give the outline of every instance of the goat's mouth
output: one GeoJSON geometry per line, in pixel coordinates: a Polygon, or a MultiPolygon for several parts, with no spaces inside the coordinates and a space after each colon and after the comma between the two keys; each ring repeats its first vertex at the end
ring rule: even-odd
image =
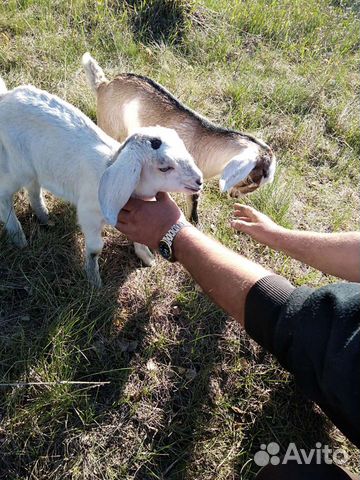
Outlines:
{"type": "Polygon", "coordinates": [[[196,193],[200,193],[200,192],[202,188],[201,186],[195,187],[187,185],[184,186],[187,191],[189,191],[194,194],[196,193]]]}

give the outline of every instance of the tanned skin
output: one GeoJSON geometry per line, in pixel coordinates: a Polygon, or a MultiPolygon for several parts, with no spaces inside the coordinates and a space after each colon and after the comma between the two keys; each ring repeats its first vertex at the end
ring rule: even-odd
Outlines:
{"type": "Polygon", "coordinates": [[[281,251],[292,257],[325,273],[330,274],[349,281],[360,282],[360,232],[320,233],[287,229],[278,225],[265,215],[251,207],[244,205],[236,204],[234,208],[235,219],[230,224],[236,230],[249,234],[255,240],[276,250],[281,251]]]}
{"type": "MultiPolygon", "coordinates": [[[[244,257],[233,252],[214,240],[209,238],[189,224],[176,235],[173,246],[176,259],[185,267],[194,279],[211,298],[216,303],[241,323],[244,324],[244,307],[247,294],[253,285],[261,278],[271,274],[271,272],[244,257]]],[[[180,221],[185,221],[184,215],[168,194],[159,193],[155,202],[146,202],[131,198],[119,214],[117,228],[131,239],[147,245],[151,248],[157,249],[162,238],[172,225],[180,221]]]]}
{"type": "MultiPolygon", "coordinates": [[[[253,285],[262,278],[272,274],[272,272],[225,247],[188,224],[175,237],[173,247],[176,259],[182,264],[204,291],[221,307],[243,325],[246,296],[253,285]]],[[[230,224],[235,230],[245,232],[261,243],[282,251],[295,258],[324,272],[351,281],[360,281],[360,233],[354,232],[327,234],[288,230],[278,225],[265,215],[248,206],[236,204],[234,212],[235,218],[230,224]]],[[[119,214],[117,228],[132,240],[146,245],[153,249],[157,249],[162,238],[172,225],[180,221],[186,221],[182,212],[168,194],[160,192],[153,203],[131,198],[119,214]]]]}

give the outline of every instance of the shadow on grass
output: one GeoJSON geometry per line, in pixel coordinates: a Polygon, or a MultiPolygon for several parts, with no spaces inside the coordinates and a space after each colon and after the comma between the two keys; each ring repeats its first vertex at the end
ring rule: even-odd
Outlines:
{"type": "Polygon", "coordinates": [[[234,470],[240,479],[245,474],[252,479],[261,468],[254,463],[254,454],[259,451],[262,444],[267,445],[272,442],[276,442],[280,448],[279,456],[284,455],[290,443],[294,443],[298,449],[303,448],[308,453],[318,441],[323,445],[331,445],[332,441],[329,435],[331,423],[320,411],[313,402],[306,398],[298,388],[292,379],[290,382],[280,383],[271,390],[270,397],[264,404],[261,411],[244,432],[244,448],[246,455],[234,466],[234,470]]]}
{"type": "MultiPolygon", "coordinates": [[[[30,245],[22,250],[17,250],[7,240],[2,229],[0,241],[0,351],[0,441],[2,448],[2,460],[0,468],[0,478],[18,478],[31,472],[37,476],[37,466],[42,458],[48,458],[47,473],[66,455],[66,438],[70,431],[80,431],[96,417],[100,411],[110,407],[113,399],[120,394],[126,379],[130,356],[125,352],[119,365],[119,355],[111,355],[120,346],[114,341],[114,318],[122,309],[119,290],[133,270],[140,266],[140,262],[119,237],[112,237],[105,243],[100,266],[104,287],[99,290],[92,289],[87,282],[83,269],[74,209],[64,204],[59,203],[51,207],[51,219],[55,219],[55,227],[40,226],[28,207],[24,207],[18,216],[30,245]],[[86,385],[65,385],[8,386],[4,384],[21,382],[104,381],[112,384],[94,388],[86,385]],[[96,405],[97,397],[107,399],[96,405]]],[[[133,304],[124,334],[135,335],[139,343],[144,332],[142,326],[146,321],[146,304],[133,304]]],[[[43,467],[39,466],[40,476],[45,474],[43,467]]]]}
{"type": "Polygon", "coordinates": [[[86,401],[86,408],[93,412],[92,418],[88,418],[84,427],[75,434],[70,430],[80,426],[75,417],[65,431],[60,431],[51,448],[53,457],[67,458],[59,468],[62,475],[77,467],[85,478],[110,478],[112,474],[119,478],[149,479],[154,478],[170,478],[186,465],[187,456],[191,452],[199,420],[208,401],[210,378],[218,359],[217,342],[222,333],[227,317],[217,310],[214,316],[214,307],[203,295],[185,287],[185,297],[177,301],[173,311],[157,312],[152,310],[152,304],[161,293],[154,289],[144,304],[130,294],[127,298],[127,286],[123,286],[121,295],[130,314],[120,321],[119,325],[97,340],[95,334],[92,341],[92,350],[86,352],[87,361],[84,369],[77,368],[76,378],[96,381],[105,379],[112,383],[89,392],[86,401]],[[169,331],[177,325],[178,334],[170,346],[163,349],[150,342],[155,339],[149,333],[149,320],[153,325],[161,321],[169,331]],[[106,465],[96,463],[100,477],[93,477],[92,472],[95,457],[109,457],[106,465]],[[93,366],[101,364],[106,372],[99,372],[93,366]]]}
{"type": "MultiPolygon", "coordinates": [[[[0,478],[25,477],[31,472],[36,478],[66,478],[76,470],[82,478],[125,478],[148,479],[155,478],[178,479],[202,476],[193,474],[194,462],[198,462],[198,444],[212,436],[211,421],[217,414],[232,422],[234,415],[239,415],[239,423],[244,432],[239,463],[233,469],[235,479],[255,472],[254,464],[250,462],[261,443],[278,442],[284,449],[292,440],[300,447],[319,441],[327,443],[326,422],[297,391],[293,384],[273,382],[274,370],[269,375],[270,397],[246,406],[245,413],[236,413],[237,402],[250,403],[256,394],[242,390],[248,370],[241,371],[239,386],[225,380],[236,361],[236,353],[256,369],[268,362],[266,353],[254,349],[244,333],[240,334],[238,350],[227,351],[226,329],[232,322],[201,293],[195,291],[184,277],[176,303],[165,310],[156,311],[157,296],[167,296],[167,276],[163,284],[164,292],[152,287],[146,296],[129,277],[140,264],[120,237],[111,237],[105,244],[101,266],[104,288],[98,291],[90,289],[83,274],[73,210],[58,203],[51,213],[56,217],[56,227],[43,229],[26,210],[20,217],[31,246],[18,252],[3,241],[0,256],[1,345],[0,383],[23,381],[105,381],[111,383],[95,388],[67,385],[8,388],[2,387],[0,409],[3,427],[0,432],[3,456],[0,478]],[[158,325],[172,341],[162,347],[161,338],[148,331],[158,325]],[[226,392],[225,406],[219,406],[217,388],[226,392]],[[96,465],[100,476],[92,474],[96,465]]],[[[167,273],[171,276],[177,267],[167,265],[167,273]]]]}
{"type": "MultiPolygon", "coordinates": [[[[281,453],[285,453],[288,443],[293,442],[300,448],[315,448],[315,443],[332,444],[329,436],[330,422],[316,410],[313,404],[302,395],[293,382],[274,383],[272,377],[269,384],[262,387],[264,398],[271,387],[270,395],[266,402],[263,398],[247,398],[247,393],[239,388],[233,392],[226,371],[232,369],[231,361],[225,362],[226,352],[222,351],[226,340],[226,323],[235,321],[213,308],[201,318],[197,318],[181,331],[187,333],[181,337],[178,346],[167,353],[173,365],[183,364],[183,375],[172,385],[172,394],[163,409],[166,415],[163,428],[152,435],[153,458],[148,462],[143,464],[137,471],[136,479],[151,478],[176,479],[201,478],[201,472],[211,469],[207,461],[213,462],[213,467],[216,471],[219,465],[199,454],[199,445],[213,438],[213,445],[216,452],[218,438],[217,433],[221,435],[223,426],[211,420],[217,416],[232,428],[225,441],[233,435],[235,429],[241,430],[242,439],[237,458],[242,459],[232,464],[232,478],[252,478],[259,468],[253,463],[253,457],[263,443],[278,442],[281,448],[281,453]],[[255,400],[256,405],[247,405],[248,400],[255,400]],[[184,363],[184,355],[188,359],[184,363]]],[[[241,333],[241,355],[253,368],[264,363],[269,364],[269,355],[262,349],[254,348],[245,333],[241,333]]],[[[202,295],[197,293],[193,303],[198,306],[202,301],[202,295]]],[[[228,450],[226,450],[220,463],[226,460],[228,450]]],[[[246,371],[243,371],[243,381],[239,383],[245,383],[246,371]]]]}
{"type": "Polygon", "coordinates": [[[201,435],[202,427],[213,413],[215,393],[212,378],[218,376],[221,359],[219,343],[223,336],[228,317],[208,300],[205,295],[192,290],[187,293],[192,297],[190,303],[188,297],[177,303],[181,313],[175,320],[180,326],[180,333],[177,344],[170,349],[167,355],[173,366],[181,365],[176,374],[167,403],[163,406],[164,416],[163,424],[164,428],[159,430],[154,437],[153,441],[156,457],[150,462],[142,466],[136,478],[155,478],[178,479],[186,477],[187,466],[190,460],[197,441],[201,435]]]}

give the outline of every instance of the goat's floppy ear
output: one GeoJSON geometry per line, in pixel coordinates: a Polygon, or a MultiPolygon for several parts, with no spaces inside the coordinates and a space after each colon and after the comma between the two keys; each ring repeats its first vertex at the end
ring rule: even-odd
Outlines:
{"type": "Polygon", "coordinates": [[[103,216],[108,224],[115,226],[117,222],[117,217],[119,212],[127,202],[135,189],[139,181],[142,168],[142,163],[140,159],[136,158],[125,159],[120,154],[114,163],[106,169],[101,178],[98,193],[99,202],[103,216]]]}
{"type": "Polygon", "coordinates": [[[243,180],[247,177],[252,170],[256,167],[257,163],[257,159],[250,159],[246,160],[243,158],[233,158],[226,166],[223,171],[219,182],[220,192],[226,192],[243,180]]]}

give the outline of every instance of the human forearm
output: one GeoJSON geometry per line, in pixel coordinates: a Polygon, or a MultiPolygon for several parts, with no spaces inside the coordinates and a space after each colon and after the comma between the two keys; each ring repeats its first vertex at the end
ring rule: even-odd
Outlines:
{"type": "MultiPolygon", "coordinates": [[[[339,290],[319,292],[303,287],[296,289],[282,277],[274,275],[262,267],[231,251],[204,235],[192,226],[186,226],[179,231],[172,244],[175,257],[189,272],[206,293],[219,305],[241,323],[252,338],[264,348],[274,354],[289,371],[294,373],[299,384],[310,397],[321,405],[352,441],[357,441],[359,432],[353,425],[358,416],[358,397],[354,395],[351,381],[358,373],[358,356],[357,320],[359,316],[359,285],[342,283],[328,288],[339,290]]],[[[173,224],[183,221],[182,213],[167,194],[158,194],[155,202],[145,202],[135,199],[130,200],[119,214],[117,228],[134,241],[144,243],[156,249],[164,235],[173,224]]],[[[267,244],[269,232],[284,230],[266,217],[259,221],[259,213],[252,209],[240,207],[237,211],[236,225],[232,222],[233,227],[251,234],[261,242],[267,244]]],[[[284,245],[278,245],[273,248],[287,247],[297,240],[283,235],[284,245]]],[[[316,260],[307,256],[309,263],[316,260]]],[[[298,255],[306,255],[302,249],[298,255]]]]}
{"type": "Polygon", "coordinates": [[[360,233],[356,232],[330,233],[319,233],[293,230],[289,230],[277,224],[264,214],[249,206],[236,204],[234,208],[235,219],[231,222],[232,227],[237,230],[248,234],[257,241],[274,249],[282,251],[292,257],[325,273],[334,275],[347,280],[360,282],[360,233]]]}
{"type": "MultiPolygon", "coordinates": [[[[244,312],[246,297],[252,286],[260,279],[272,273],[262,267],[233,252],[200,232],[194,227],[190,225],[178,231],[172,246],[176,259],[184,266],[199,285],[215,302],[244,325],[244,312]]],[[[173,224],[185,220],[182,213],[172,199],[167,194],[158,194],[155,202],[146,202],[136,199],[131,199],[119,214],[117,228],[134,241],[145,244],[151,248],[158,249],[160,241],[173,224]]]]}
{"type": "Polygon", "coordinates": [[[188,227],[181,230],[179,234],[175,237],[174,248],[176,258],[186,269],[203,290],[207,294],[221,307],[244,325],[244,312],[246,297],[250,289],[259,279],[271,274],[271,272],[240,255],[236,254],[203,234],[193,227],[188,227]]]}
{"type": "Polygon", "coordinates": [[[327,274],[330,274],[351,281],[360,282],[360,233],[354,232],[332,233],[323,233],[307,232],[295,230],[282,229],[275,235],[271,235],[267,244],[272,248],[282,251],[290,256],[327,274]]]}

